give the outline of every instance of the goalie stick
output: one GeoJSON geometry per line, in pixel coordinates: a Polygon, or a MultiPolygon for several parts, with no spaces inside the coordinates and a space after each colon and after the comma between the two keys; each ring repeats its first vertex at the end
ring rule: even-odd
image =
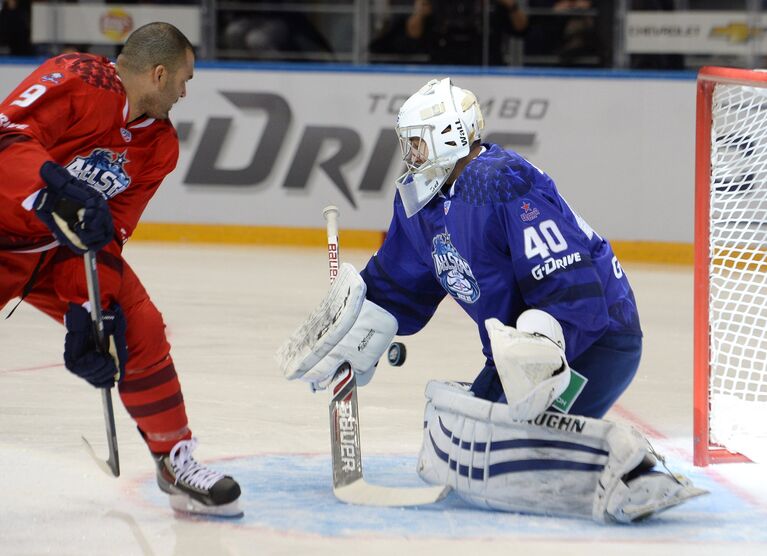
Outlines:
{"type": "MultiPolygon", "coordinates": [[[[82,439],[90,455],[101,469],[115,477],[119,477],[120,473],[119,457],[111,392],[111,388],[101,388],[102,403],[109,453],[108,459],[104,461],[98,457],[89,441],[82,435],[82,439]]],[[[100,351],[107,351],[104,332],[100,300],[100,291],[98,279],[96,260],[96,251],[88,250],[84,256],[86,278],[90,307],[90,314],[96,341],[100,351]]]]}
{"type": "MultiPolygon", "coordinates": [[[[368,484],[363,477],[356,381],[353,371],[348,363],[343,363],[336,371],[329,388],[331,395],[329,410],[331,437],[331,450],[333,474],[333,490],[336,497],[345,503],[370,506],[410,506],[434,503],[445,497],[451,488],[442,486],[430,487],[387,487],[368,484]]],[[[338,207],[328,206],[323,211],[327,227],[329,275],[332,284],[339,272],[338,207]]]]}

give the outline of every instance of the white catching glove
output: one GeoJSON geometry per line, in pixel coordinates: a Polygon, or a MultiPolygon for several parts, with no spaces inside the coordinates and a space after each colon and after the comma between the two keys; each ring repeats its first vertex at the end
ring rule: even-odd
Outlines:
{"type": "Polygon", "coordinates": [[[520,315],[517,322],[517,328],[505,326],[497,319],[486,319],[485,325],[489,335],[493,357],[510,408],[515,418],[521,420],[532,420],[548,408],[566,389],[570,381],[570,370],[564,353],[565,343],[561,327],[557,321],[546,312],[531,308],[520,315]]]}
{"type": "Polygon", "coordinates": [[[287,380],[299,379],[311,384],[315,390],[326,389],[338,369],[345,361],[350,364],[354,372],[359,386],[365,386],[372,378],[378,361],[387,350],[398,329],[396,318],[387,311],[365,298],[366,285],[352,264],[344,263],[329,292],[319,306],[281,347],[275,356],[287,380]]]}

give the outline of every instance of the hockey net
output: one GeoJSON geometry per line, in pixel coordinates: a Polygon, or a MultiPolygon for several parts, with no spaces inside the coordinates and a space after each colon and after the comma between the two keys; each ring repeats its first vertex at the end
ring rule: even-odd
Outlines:
{"type": "Polygon", "coordinates": [[[706,67],[699,71],[697,87],[695,249],[694,462],[697,466],[730,461],[767,461],[767,73],[727,68],[706,67]]]}

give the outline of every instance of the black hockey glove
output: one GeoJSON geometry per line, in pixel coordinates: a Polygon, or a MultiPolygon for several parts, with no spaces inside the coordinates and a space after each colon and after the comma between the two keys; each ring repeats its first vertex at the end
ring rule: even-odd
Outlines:
{"type": "Polygon", "coordinates": [[[109,388],[122,379],[128,355],[126,340],[126,322],[119,304],[114,304],[111,310],[104,310],[102,314],[107,351],[97,346],[93,324],[89,312],[82,306],[71,303],[65,317],[66,333],[64,357],[66,368],[97,388],[109,388]]]}
{"type": "Polygon", "coordinates": [[[112,217],[106,200],[102,194],[81,180],[74,177],[65,169],[56,163],[48,161],[41,166],[40,175],[47,186],[40,191],[34,205],[34,209],[37,215],[53,233],[57,239],[78,254],[83,254],[90,249],[98,250],[112,241],[114,234],[112,217]]]}

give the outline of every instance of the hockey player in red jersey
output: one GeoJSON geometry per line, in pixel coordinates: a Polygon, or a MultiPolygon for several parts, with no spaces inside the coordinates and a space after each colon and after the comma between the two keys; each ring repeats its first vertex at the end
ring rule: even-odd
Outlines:
{"type": "Polygon", "coordinates": [[[188,426],[184,403],[161,316],[135,273],[122,256],[122,246],[132,234],[149,200],[177,162],[179,147],[176,132],[168,117],[173,104],[186,95],[186,83],[193,77],[194,55],[192,44],[178,29],[168,23],[149,23],[129,36],[115,64],[102,57],[78,53],[60,55],[41,64],[0,105],[0,308],[16,296],[66,325],[65,367],[97,387],[111,387],[118,376],[118,391],[128,413],[135,421],[156,462],[158,486],[170,495],[172,507],[186,512],[239,516],[240,487],[232,478],[209,469],[195,461],[191,454],[196,443],[188,426]],[[97,249],[105,330],[115,348],[113,356],[98,351],[92,337],[82,252],[97,249]]]}

